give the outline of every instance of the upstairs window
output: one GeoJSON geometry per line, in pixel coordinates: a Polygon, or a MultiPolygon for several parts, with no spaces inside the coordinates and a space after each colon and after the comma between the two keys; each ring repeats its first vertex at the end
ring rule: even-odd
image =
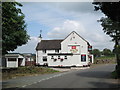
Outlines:
{"type": "Polygon", "coordinates": [[[56,53],[59,53],[59,50],[55,50],[56,53]]]}
{"type": "Polygon", "coordinates": [[[51,55],[51,59],[54,59],[53,55],[52,57],[51,55]]]}
{"type": "Polygon", "coordinates": [[[43,50],[43,53],[46,53],[46,50],[43,50]]]}

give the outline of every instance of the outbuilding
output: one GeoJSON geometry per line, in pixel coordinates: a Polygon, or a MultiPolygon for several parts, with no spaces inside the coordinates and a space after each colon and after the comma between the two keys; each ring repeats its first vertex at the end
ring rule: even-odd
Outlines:
{"type": "Polygon", "coordinates": [[[25,59],[23,55],[18,53],[10,53],[5,55],[6,61],[6,67],[14,67],[25,66],[25,59]]]}

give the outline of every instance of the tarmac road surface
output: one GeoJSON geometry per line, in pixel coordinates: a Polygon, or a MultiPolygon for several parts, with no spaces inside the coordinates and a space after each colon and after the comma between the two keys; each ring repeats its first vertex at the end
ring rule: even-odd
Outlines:
{"type": "Polygon", "coordinates": [[[115,70],[115,64],[105,64],[107,65],[102,65],[91,68],[85,69],[80,70],[82,69],[71,70],[67,72],[52,74],[40,76],[23,77],[19,79],[20,80],[22,80],[18,82],[16,81],[18,81],[18,79],[16,79],[9,81],[3,82],[3,87],[10,87],[27,88],[120,88],[120,85],[119,85],[117,80],[115,79],[113,79],[109,76],[111,75],[110,73],[115,70]],[[10,83],[8,84],[4,85],[6,84],[4,83],[10,83]],[[15,82],[16,82],[17,82],[16,84],[15,82]]]}

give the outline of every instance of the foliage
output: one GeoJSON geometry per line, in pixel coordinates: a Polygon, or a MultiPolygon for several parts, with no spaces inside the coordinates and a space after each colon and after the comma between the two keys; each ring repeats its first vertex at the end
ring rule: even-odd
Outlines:
{"type": "Polygon", "coordinates": [[[111,40],[115,41],[117,37],[117,40],[120,40],[120,22],[117,22],[112,20],[108,18],[103,18],[103,17],[98,21],[102,23],[101,24],[105,33],[114,39],[111,40]]]}
{"type": "Polygon", "coordinates": [[[116,49],[113,49],[114,54],[115,53],[119,53],[120,55],[120,44],[119,46],[118,44],[116,49]]]}
{"type": "Polygon", "coordinates": [[[101,10],[107,17],[108,18],[101,18],[100,22],[102,22],[102,24],[101,24],[103,27],[104,32],[110,36],[111,38],[112,36],[112,40],[116,42],[115,43],[114,51],[116,55],[117,63],[116,67],[117,77],[119,77],[120,79],[120,52],[119,54],[120,50],[119,46],[120,42],[120,1],[118,2],[94,2],[93,4],[97,5],[95,7],[96,12],[97,10],[101,10]]]}
{"type": "Polygon", "coordinates": [[[107,17],[111,19],[111,20],[120,22],[120,1],[118,2],[94,2],[92,3],[96,6],[94,6],[96,11],[99,10],[100,10],[107,16],[109,16],[107,17]]]}
{"type": "Polygon", "coordinates": [[[101,54],[99,50],[100,49],[93,49],[91,53],[95,56],[93,57],[99,57],[101,54]]]}
{"type": "Polygon", "coordinates": [[[27,34],[26,28],[26,24],[24,20],[24,16],[25,17],[20,8],[17,8],[18,6],[21,7],[23,6],[19,3],[15,2],[2,2],[2,47],[3,45],[2,49],[2,53],[4,54],[8,52],[9,51],[15,51],[13,50],[17,48],[17,46],[22,46],[20,45],[26,44],[29,38],[29,36],[27,34]]]}
{"type": "Polygon", "coordinates": [[[117,78],[117,73],[118,72],[114,71],[112,73],[112,78],[118,79],[117,78]]]}
{"type": "Polygon", "coordinates": [[[104,56],[108,56],[112,55],[112,53],[110,49],[104,48],[106,49],[103,49],[102,53],[104,56]]]}

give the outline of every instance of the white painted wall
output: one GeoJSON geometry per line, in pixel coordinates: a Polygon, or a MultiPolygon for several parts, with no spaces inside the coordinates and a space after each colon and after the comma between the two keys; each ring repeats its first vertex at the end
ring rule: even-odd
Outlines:
{"type": "Polygon", "coordinates": [[[6,57],[6,63],[7,65],[5,66],[10,67],[18,67],[18,58],[22,58],[23,59],[21,65],[21,66],[25,66],[25,58],[23,56],[19,55],[18,57],[13,57],[16,58],[16,61],[8,61],[8,58],[14,58],[12,57],[6,57]]]}
{"type": "Polygon", "coordinates": [[[23,58],[21,65],[21,66],[25,66],[25,58],[23,58]]]}
{"type": "MultiPolygon", "coordinates": [[[[75,45],[78,50],[76,53],[73,53],[73,56],[67,56],[67,59],[65,59],[61,62],[58,58],[58,54],[56,57],[54,54],[54,58],[58,59],[55,61],[52,59],[51,60],[51,56],[48,56],[46,55],[49,53],[55,53],[55,50],[46,50],[46,54],[45,52],[44,54],[42,50],[38,50],[36,53],[36,63],[40,63],[38,64],[43,65],[44,63],[48,63],[48,66],[60,66],[58,65],[67,66],[72,66],[74,65],[79,66],[88,65],[89,60],[88,59],[88,54],[89,56],[88,50],[88,46],[87,42],[80,37],[74,32],[74,34],[72,33],[65,39],[63,39],[65,40],[61,42],[61,51],[60,49],[59,53],[71,53],[70,48],[71,50],[71,47],[75,45]],[[85,62],[81,62],[81,55],[84,54],[86,55],[86,60],[85,62]],[[43,62],[42,56],[43,58],[43,56],[47,56],[47,60],[47,62],[43,62]]],[[[59,57],[64,57],[64,55],[63,55],[59,57]]]]}
{"type": "Polygon", "coordinates": [[[68,36],[65,40],[61,42],[61,52],[68,52],[68,45],[80,45],[81,50],[79,51],[83,51],[80,53],[87,53],[87,42],[85,41],[81,38],[75,33],[74,34],[70,33],[72,34],[68,36]],[[74,37],[76,38],[73,38],[74,37]]]}
{"type": "Polygon", "coordinates": [[[6,58],[7,64],[6,66],[9,67],[18,67],[18,58],[16,58],[16,61],[8,61],[8,58],[6,58]]]}
{"type": "Polygon", "coordinates": [[[48,63],[48,59],[49,61],[48,56],[47,54],[50,53],[55,53],[55,50],[46,50],[46,53],[43,52],[43,50],[38,50],[36,53],[36,63],[39,63],[40,65],[44,65],[44,63],[48,63]],[[47,62],[45,61],[43,61],[43,56],[47,56],[47,62]]]}
{"type": "Polygon", "coordinates": [[[68,36],[65,40],[61,42],[61,52],[70,53],[70,50],[68,50],[72,47],[70,46],[74,46],[74,45],[78,47],[76,47],[78,50],[78,52],[74,54],[73,55],[71,58],[70,62],[68,63],[75,64],[77,66],[81,66],[89,64],[88,63],[88,46],[86,41],[81,38],[75,33],[73,34],[72,32],[71,35],[68,36]],[[85,54],[86,56],[86,62],[81,62],[81,54],[85,54]]]}
{"type": "Polygon", "coordinates": [[[71,66],[69,63],[70,57],[72,56],[67,56],[67,59],[64,59],[66,57],[63,55],[61,55],[60,58],[64,58],[63,59],[63,61],[60,60],[62,59],[58,59],[58,56],[57,55],[53,57],[54,59],[51,59],[51,56],[48,56],[48,60],[49,58],[48,62],[48,66],[62,66],[60,65],[65,66],[71,66]],[[55,61],[53,60],[56,59],[58,60],[55,61]]]}

